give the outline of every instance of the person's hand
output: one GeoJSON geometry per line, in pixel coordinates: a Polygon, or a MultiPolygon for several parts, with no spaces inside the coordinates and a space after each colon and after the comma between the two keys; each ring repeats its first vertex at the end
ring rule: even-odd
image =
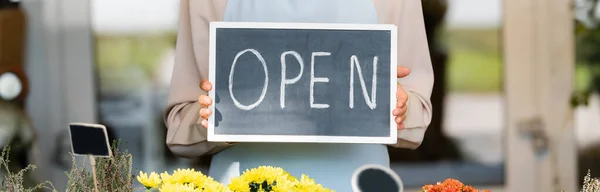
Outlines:
{"type": "MultiPolygon", "coordinates": [[[[208,128],[208,119],[212,113],[211,108],[207,108],[213,103],[212,97],[211,99],[210,96],[206,95],[200,95],[198,99],[198,101],[201,106],[201,108],[199,114],[203,120],[201,122],[202,126],[206,128],[208,128]]],[[[205,91],[208,92],[212,90],[212,84],[207,80],[201,81],[200,88],[205,91]]]]}
{"type": "MultiPolygon", "coordinates": [[[[395,109],[394,109],[392,113],[395,117],[395,121],[398,129],[402,129],[405,127],[404,122],[406,118],[407,108],[408,96],[406,92],[403,88],[400,83],[397,83],[397,93],[396,91],[397,105],[395,109]]],[[[411,70],[405,67],[398,66],[397,73],[397,78],[403,78],[409,75],[411,70]]]]}

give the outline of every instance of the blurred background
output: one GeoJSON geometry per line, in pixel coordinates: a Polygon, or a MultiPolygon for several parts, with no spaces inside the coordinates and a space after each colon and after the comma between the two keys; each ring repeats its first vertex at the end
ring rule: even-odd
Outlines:
{"type": "MultiPolygon", "coordinates": [[[[173,65],[179,6],[179,0],[91,0],[87,1],[67,0],[26,0],[14,7],[14,3],[0,3],[0,74],[13,71],[24,83],[23,90],[29,90],[15,99],[3,99],[0,108],[0,145],[11,144],[18,167],[34,161],[40,167],[32,178],[53,181],[59,190],[66,177],[63,172],[70,169],[71,161],[66,123],[73,121],[97,122],[109,127],[109,136],[122,139],[121,149],[127,149],[134,157],[134,169],[160,172],[186,167],[205,169],[205,159],[190,160],[174,157],[165,146],[164,138],[167,131],[162,119],[173,65]],[[23,60],[8,61],[3,53],[8,49],[23,53],[23,60]],[[11,39],[23,39],[23,47],[4,45],[11,39]],[[22,9],[23,17],[12,16],[11,9],[22,9]],[[7,28],[22,27],[22,31],[7,28]]],[[[508,152],[506,148],[506,102],[504,90],[503,21],[504,17],[503,0],[423,0],[423,7],[436,83],[432,97],[434,116],[422,146],[414,151],[390,148],[392,168],[399,173],[408,188],[416,188],[448,178],[455,178],[471,185],[502,188],[506,183],[506,160],[508,152]]],[[[578,154],[577,184],[589,168],[600,172],[600,97],[596,94],[600,89],[599,69],[600,59],[600,29],[595,28],[600,18],[596,14],[597,1],[577,0],[572,16],[576,47],[576,63],[572,104],[574,117],[573,126],[578,154]]]]}

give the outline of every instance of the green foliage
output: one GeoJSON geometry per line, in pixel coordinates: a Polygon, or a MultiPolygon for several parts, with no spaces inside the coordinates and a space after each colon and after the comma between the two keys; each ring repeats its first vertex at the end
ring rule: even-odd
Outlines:
{"type": "Polygon", "coordinates": [[[37,167],[34,165],[29,165],[25,168],[15,173],[12,172],[9,165],[10,161],[10,146],[3,147],[0,157],[0,169],[5,169],[5,174],[0,183],[0,191],[5,192],[31,192],[38,191],[44,189],[49,190],[56,191],[54,187],[51,182],[47,181],[39,184],[31,188],[29,188],[23,185],[24,180],[24,176],[27,171],[32,171],[37,167]]]}
{"type": "Polygon", "coordinates": [[[117,36],[105,35],[96,35],[96,52],[98,56],[96,61],[100,69],[114,69],[123,67],[129,65],[134,65],[144,69],[148,76],[153,76],[155,73],[154,67],[164,51],[170,47],[174,47],[176,36],[174,33],[163,33],[159,34],[126,35],[117,36]]]}
{"type": "MultiPolygon", "coordinates": [[[[132,172],[132,155],[126,151],[123,152],[119,151],[119,147],[120,141],[115,141],[112,148],[113,156],[109,158],[96,158],[96,174],[99,192],[125,191],[134,191],[134,176],[132,172]]],[[[6,146],[2,151],[0,158],[0,169],[5,169],[6,173],[0,182],[0,192],[30,192],[46,190],[56,191],[51,182],[47,181],[39,184],[29,189],[23,185],[24,176],[25,172],[35,169],[35,165],[30,165],[23,169],[15,173],[11,172],[9,165],[10,162],[9,157],[10,146],[6,146]]],[[[93,175],[90,170],[86,170],[84,166],[80,167],[77,166],[75,156],[72,156],[72,169],[66,173],[68,177],[67,188],[66,192],[83,192],[94,191],[94,180],[93,175]]],[[[83,161],[84,165],[87,163],[83,161]]]]}
{"type": "Polygon", "coordinates": [[[577,68],[585,70],[585,72],[577,71],[576,76],[576,86],[571,99],[571,105],[574,107],[581,105],[587,105],[591,93],[595,91],[600,91],[598,85],[594,85],[596,80],[600,79],[600,18],[595,16],[599,0],[583,0],[576,8],[576,15],[574,31],[575,35],[577,68]]]}
{"type": "Polygon", "coordinates": [[[500,43],[501,41],[499,29],[449,29],[443,32],[442,37],[443,42],[447,45],[449,53],[449,58],[447,70],[447,79],[448,91],[453,92],[488,93],[496,93],[502,91],[503,72],[503,65],[501,57],[500,43]]]}
{"type": "Polygon", "coordinates": [[[67,174],[68,178],[67,187],[67,192],[91,191],[95,191],[94,190],[93,184],[94,186],[92,175],[83,168],[77,167],[76,162],[76,158],[72,154],[72,169],[67,174]]]}
{"type": "MultiPolygon", "coordinates": [[[[98,183],[98,188],[99,192],[126,191],[134,191],[133,187],[134,181],[134,176],[132,172],[132,155],[126,151],[120,153],[119,149],[120,141],[115,141],[112,146],[113,156],[109,158],[96,158],[96,175],[98,183]]],[[[73,166],[70,172],[66,173],[69,179],[67,186],[67,192],[94,191],[94,184],[93,177],[91,170],[87,170],[82,167],[77,167],[75,157],[73,157],[73,166]]]]}
{"type": "Polygon", "coordinates": [[[585,64],[589,64],[596,65],[600,64],[600,18],[596,17],[595,14],[599,0],[585,0],[582,4],[578,9],[581,16],[576,19],[575,27],[576,41],[576,48],[577,50],[576,55],[578,60],[585,64]]]}
{"type": "Polygon", "coordinates": [[[110,91],[122,92],[134,88],[144,81],[154,78],[158,72],[156,68],[164,55],[165,51],[175,46],[176,37],[176,33],[172,32],[168,33],[148,34],[124,35],[118,35],[102,34],[96,35],[96,68],[99,75],[100,85],[101,92],[110,91]]]}
{"type": "Polygon", "coordinates": [[[596,65],[600,64],[600,29],[596,28],[586,28],[581,22],[577,22],[576,31],[576,56],[578,60],[582,61],[583,64],[591,64],[596,65]]]}

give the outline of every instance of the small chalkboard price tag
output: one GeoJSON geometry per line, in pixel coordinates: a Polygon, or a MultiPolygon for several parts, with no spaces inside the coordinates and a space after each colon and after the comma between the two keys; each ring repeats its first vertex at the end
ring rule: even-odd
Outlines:
{"type": "Polygon", "coordinates": [[[208,140],[216,142],[281,142],[394,144],[397,140],[397,128],[391,111],[396,104],[397,71],[397,29],[396,25],[380,24],[301,23],[237,22],[210,22],[209,79],[215,87],[209,94],[216,103],[210,107],[214,113],[209,119],[208,140]]]}
{"type": "Polygon", "coordinates": [[[105,125],[96,124],[82,123],[70,123],[69,126],[69,131],[71,142],[72,151],[74,155],[81,156],[85,156],[89,157],[90,162],[92,169],[93,176],[95,187],[95,191],[98,192],[97,186],[97,182],[95,164],[95,157],[112,157],[112,153],[109,142],[108,136],[105,125]]]}
{"type": "Polygon", "coordinates": [[[399,176],[392,170],[390,168],[379,165],[372,164],[368,164],[361,167],[357,169],[354,173],[352,177],[352,187],[354,192],[403,192],[403,184],[399,176]]]}
{"type": "Polygon", "coordinates": [[[69,125],[69,129],[70,137],[71,141],[72,151],[74,155],[84,156],[105,157],[111,157],[112,155],[105,125],[94,124],[80,123],[72,123],[69,125]]]}

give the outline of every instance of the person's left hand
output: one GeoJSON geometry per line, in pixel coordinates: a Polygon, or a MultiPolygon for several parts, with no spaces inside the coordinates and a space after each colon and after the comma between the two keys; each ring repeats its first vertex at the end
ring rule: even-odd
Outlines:
{"type": "MultiPolygon", "coordinates": [[[[400,83],[397,83],[397,93],[396,91],[397,104],[396,108],[392,111],[392,113],[395,117],[395,121],[399,130],[405,128],[404,121],[406,118],[408,96],[406,92],[403,88],[400,83]]],[[[398,66],[397,73],[397,78],[403,78],[409,75],[411,70],[405,67],[398,66]]]]}

